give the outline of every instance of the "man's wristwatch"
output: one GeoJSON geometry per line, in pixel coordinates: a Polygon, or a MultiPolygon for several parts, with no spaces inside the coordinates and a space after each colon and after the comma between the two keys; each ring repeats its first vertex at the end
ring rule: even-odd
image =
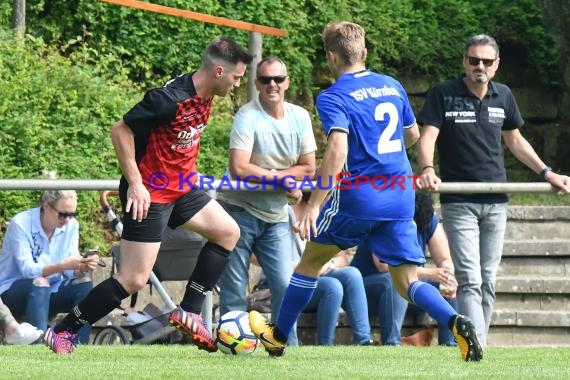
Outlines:
{"type": "Polygon", "coordinates": [[[548,166],[547,166],[543,168],[539,174],[542,179],[546,181],[545,176],[548,172],[552,171],[552,168],[548,166]]]}

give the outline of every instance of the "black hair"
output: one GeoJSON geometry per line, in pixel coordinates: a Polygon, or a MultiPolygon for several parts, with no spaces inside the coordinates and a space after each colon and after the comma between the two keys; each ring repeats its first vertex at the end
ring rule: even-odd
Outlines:
{"type": "Polygon", "coordinates": [[[433,202],[431,194],[417,191],[415,195],[415,208],[414,219],[416,223],[419,233],[425,233],[430,225],[434,212],[433,202]]]}
{"type": "Polygon", "coordinates": [[[216,66],[222,63],[228,63],[232,65],[236,65],[240,62],[248,64],[253,60],[253,55],[249,54],[248,51],[241,47],[241,46],[231,39],[226,37],[222,37],[220,38],[215,38],[206,48],[203,55],[203,63],[207,66],[216,66]]]}

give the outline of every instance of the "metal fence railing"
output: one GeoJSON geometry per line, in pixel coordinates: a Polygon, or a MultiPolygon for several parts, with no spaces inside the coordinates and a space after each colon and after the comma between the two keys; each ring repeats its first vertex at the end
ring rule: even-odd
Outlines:
{"type": "MultiPolygon", "coordinates": [[[[0,190],[45,190],[64,189],[87,190],[117,190],[119,186],[119,180],[103,179],[0,179],[0,190]]],[[[437,192],[442,193],[515,193],[528,192],[535,193],[540,192],[544,193],[551,192],[555,192],[556,188],[546,182],[504,183],[485,183],[463,182],[449,182],[441,184],[437,192]]],[[[222,191],[229,189],[237,189],[248,190],[234,181],[220,180],[215,180],[208,183],[209,188],[202,188],[203,190],[222,191]]],[[[301,190],[310,190],[305,183],[301,190]]],[[[264,190],[260,187],[256,186],[254,190],[264,190]]]]}

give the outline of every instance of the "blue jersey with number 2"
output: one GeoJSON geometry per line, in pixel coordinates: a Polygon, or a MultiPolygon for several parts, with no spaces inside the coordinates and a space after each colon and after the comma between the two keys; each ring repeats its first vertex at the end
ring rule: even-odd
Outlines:
{"type": "Polygon", "coordinates": [[[412,220],[414,212],[414,187],[411,168],[405,148],[404,129],[415,125],[415,118],[406,93],[401,84],[391,77],[365,70],[360,72],[344,74],[331,86],[318,95],[316,103],[320,119],[327,137],[332,131],[342,131],[348,133],[348,156],[336,186],[325,208],[329,213],[350,216],[354,218],[372,220],[412,220]]]}

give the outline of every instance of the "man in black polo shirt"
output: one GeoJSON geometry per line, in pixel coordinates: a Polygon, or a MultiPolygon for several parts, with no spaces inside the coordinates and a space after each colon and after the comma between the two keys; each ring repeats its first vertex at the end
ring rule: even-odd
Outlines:
{"type": "MultiPolygon", "coordinates": [[[[495,40],[487,35],[475,35],[468,40],[464,50],[463,62],[465,73],[462,77],[440,83],[430,90],[418,118],[422,126],[419,147],[419,161],[422,176],[418,184],[419,189],[437,190],[440,181],[451,182],[507,182],[501,141],[503,137],[506,146],[518,159],[548,182],[560,189],[559,195],[570,192],[570,178],[553,172],[538,156],[519,130],[524,122],[512,93],[506,85],[491,81],[499,65],[499,48],[495,40]],[[434,167],[434,151],[437,144],[441,181],[436,174],[434,167]]],[[[467,315],[474,322],[480,343],[485,346],[495,299],[495,283],[497,270],[500,262],[507,216],[507,194],[441,194],[442,214],[455,268],[458,285],[457,297],[459,314],[467,315]]]]}

